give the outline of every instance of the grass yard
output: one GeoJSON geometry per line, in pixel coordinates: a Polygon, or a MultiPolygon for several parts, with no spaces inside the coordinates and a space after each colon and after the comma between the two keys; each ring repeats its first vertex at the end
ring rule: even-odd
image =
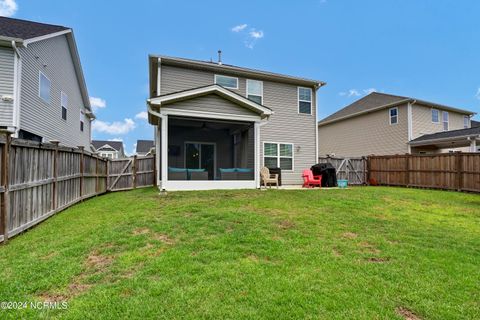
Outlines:
{"type": "Polygon", "coordinates": [[[480,195],[401,188],[363,187],[348,190],[298,190],[177,192],[160,198],[155,189],[146,189],[108,194],[74,206],[0,247],[0,301],[68,301],[68,309],[40,310],[0,310],[0,318],[129,319],[212,319],[250,319],[254,318],[277,319],[311,318],[334,319],[480,319],[480,195]]]}

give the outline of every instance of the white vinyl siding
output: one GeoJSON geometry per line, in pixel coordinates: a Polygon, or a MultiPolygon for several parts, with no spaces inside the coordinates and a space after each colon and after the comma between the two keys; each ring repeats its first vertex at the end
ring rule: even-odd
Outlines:
{"type": "Polygon", "coordinates": [[[50,103],[50,98],[51,82],[47,76],[45,75],[40,71],[39,72],[39,97],[43,99],[46,103],[50,103]]]}
{"type": "Polygon", "coordinates": [[[298,112],[303,114],[307,114],[311,115],[312,113],[312,91],[310,88],[298,87],[298,112]]]}
{"type": "Polygon", "coordinates": [[[0,47],[0,126],[13,126],[13,119],[14,101],[10,101],[1,99],[2,96],[9,96],[14,98],[14,83],[15,73],[14,69],[15,63],[14,53],[13,49],[6,47],[0,47]]]}
{"type": "Polygon", "coordinates": [[[435,109],[433,109],[431,110],[432,116],[432,122],[435,123],[439,123],[439,110],[435,109]]]}
{"type": "Polygon", "coordinates": [[[394,108],[389,109],[389,113],[390,125],[397,124],[398,122],[398,108],[396,107],[394,108]]]}
{"type": "Polygon", "coordinates": [[[443,131],[448,131],[449,129],[449,113],[447,111],[443,111],[442,114],[443,131]]]}
{"type": "Polygon", "coordinates": [[[233,89],[238,89],[238,78],[234,77],[225,76],[221,75],[215,75],[215,84],[217,84],[223,87],[233,89]]]}
{"type": "Polygon", "coordinates": [[[264,166],[272,168],[280,168],[284,171],[293,171],[293,164],[294,160],[293,153],[293,144],[289,143],[280,143],[264,142],[264,166]]]}
{"type": "Polygon", "coordinates": [[[247,79],[246,88],[246,90],[247,98],[259,104],[263,104],[263,83],[262,81],[254,80],[247,79]]]}

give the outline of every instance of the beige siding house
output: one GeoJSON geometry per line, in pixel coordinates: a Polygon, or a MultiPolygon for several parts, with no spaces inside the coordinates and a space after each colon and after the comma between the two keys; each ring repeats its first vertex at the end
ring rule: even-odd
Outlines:
{"type": "Polygon", "coordinates": [[[456,150],[468,151],[471,147],[471,141],[462,136],[458,142],[443,144],[432,144],[420,143],[418,139],[427,135],[440,132],[450,132],[450,135],[459,136],[456,131],[470,128],[470,118],[474,113],[472,112],[412,98],[374,92],[320,121],[318,125],[319,156],[331,155],[351,157],[364,156],[374,154],[379,155],[413,153],[429,153],[456,150]]]}
{"type": "Polygon", "coordinates": [[[212,62],[162,56],[150,56],[150,97],[148,101],[149,122],[156,127],[156,151],[158,155],[158,185],[164,190],[243,188],[259,188],[259,169],[264,166],[282,169],[282,184],[302,184],[302,170],[310,167],[317,162],[316,92],[324,83],[319,81],[228,65],[218,62],[212,62]]]}

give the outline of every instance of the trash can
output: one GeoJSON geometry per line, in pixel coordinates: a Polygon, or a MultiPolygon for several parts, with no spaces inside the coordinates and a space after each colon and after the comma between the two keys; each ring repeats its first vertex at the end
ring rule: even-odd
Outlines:
{"type": "Polygon", "coordinates": [[[322,184],[321,182],[322,187],[336,187],[337,185],[336,170],[334,166],[330,163],[320,163],[311,167],[311,169],[313,173],[313,175],[321,175],[322,177],[322,184]]]}
{"type": "Polygon", "coordinates": [[[278,174],[278,178],[279,186],[283,185],[282,184],[281,171],[281,169],[277,167],[275,168],[269,168],[270,175],[271,174],[278,174]]]}

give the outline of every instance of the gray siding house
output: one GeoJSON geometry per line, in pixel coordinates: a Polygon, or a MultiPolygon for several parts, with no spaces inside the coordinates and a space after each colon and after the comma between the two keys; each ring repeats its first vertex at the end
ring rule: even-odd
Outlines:
{"type": "Polygon", "coordinates": [[[245,188],[259,188],[259,173],[260,167],[282,168],[282,184],[302,184],[302,170],[310,167],[317,162],[316,92],[324,82],[234,66],[221,63],[151,55],[149,59],[150,85],[150,97],[148,101],[149,123],[157,127],[155,141],[159,169],[157,178],[160,188],[166,190],[245,188]]]}
{"type": "Polygon", "coordinates": [[[113,159],[125,158],[125,155],[123,141],[117,141],[97,140],[92,140],[92,150],[97,153],[101,156],[106,158],[113,159]]]}
{"type": "Polygon", "coordinates": [[[82,146],[89,150],[91,137],[91,122],[94,118],[90,105],[89,98],[75,41],[73,31],[66,27],[46,24],[4,17],[0,17],[0,128],[12,132],[14,137],[38,141],[46,141],[57,140],[63,145],[75,147],[82,146]]]}
{"type": "Polygon", "coordinates": [[[374,92],[358,100],[323,119],[318,124],[319,146],[319,156],[332,155],[343,157],[354,157],[370,155],[381,155],[415,153],[431,153],[475,150],[475,137],[473,140],[462,130],[470,128],[471,124],[470,120],[474,112],[414,98],[374,92]],[[448,136],[447,140],[439,141],[421,138],[439,132],[438,138],[448,136]],[[458,141],[452,141],[453,136],[458,137],[458,141]],[[447,136],[442,132],[450,132],[447,136]]]}

